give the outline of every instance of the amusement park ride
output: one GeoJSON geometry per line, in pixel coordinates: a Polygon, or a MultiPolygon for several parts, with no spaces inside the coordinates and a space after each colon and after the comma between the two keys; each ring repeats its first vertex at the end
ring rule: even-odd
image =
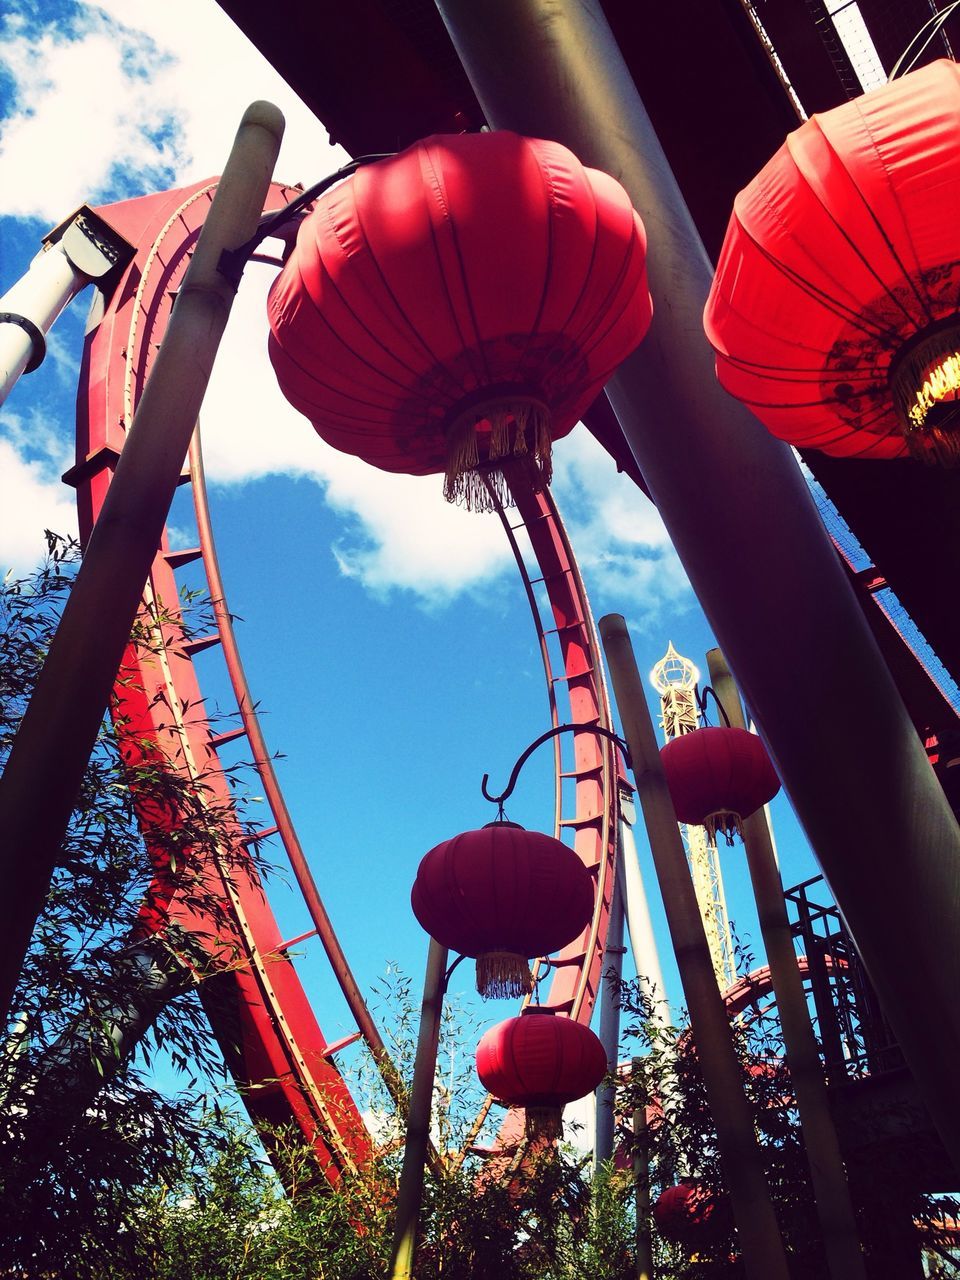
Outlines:
{"type": "MultiPolygon", "coordinates": [[[[270,8],[231,0],[224,7],[354,155],[392,153],[429,134],[474,132],[484,125],[560,140],[597,169],[617,173],[648,225],[654,320],[649,339],[609,385],[616,416],[594,386],[577,412],[614,457],[657,501],[799,811],[948,1152],[960,1153],[960,1129],[947,1095],[953,1071],[929,1061],[923,1019],[936,1014],[946,1056],[960,1046],[960,1021],[945,1019],[957,961],[944,942],[957,922],[956,825],[923,749],[943,771],[958,729],[956,715],[873,598],[893,585],[951,672],[960,673],[960,644],[938,585],[951,579],[960,533],[956,473],[933,472],[911,461],[867,462],[806,452],[806,460],[877,562],[867,575],[843,568],[820,531],[791,457],[715,387],[699,324],[706,264],[680,190],[714,253],[733,197],[797,123],[793,100],[824,109],[856,94],[850,57],[823,36],[820,6],[768,2],[760,39],[754,5],[696,0],[683,19],[702,23],[702,39],[690,50],[699,91],[686,94],[656,48],[677,39],[668,5],[644,15],[655,31],[633,32],[632,6],[615,0],[578,6],[614,32],[588,38],[569,14],[536,28],[537,0],[492,5],[480,27],[469,3],[392,3],[370,0],[329,8],[318,47],[316,7],[290,0],[270,8]],[[882,911],[896,891],[918,955],[911,974],[886,956],[882,911]],[[716,101],[737,103],[752,129],[729,128],[704,144],[704,111],[716,101]],[[676,190],[635,103],[628,68],[648,105],[681,185],[676,190]],[[859,766],[845,797],[829,801],[849,752],[859,766]],[[702,501],[690,502],[689,458],[702,460],[702,501]],[[835,713],[842,697],[860,716],[838,736],[835,713]],[[882,523],[892,505],[903,537],[892,542],[882,523]],[[650,420],[674,439],[650,442],[650,420]],[[828,669],[839,644],[846,671],[828,669]],[[617,144],[634,129],[642,145],[617,144]],[[908,706],[902,713],[888,668],[908,706]],[[529,76],[508,63],[526,58],[529,76]]],[[[150,655],[128,645],[115,688],[116,725],[130,765],[161,758],[229,809],[232,794],[217,751],[238,734],[249,742],[272,816],[253,834],[234,823],[207,878],[230,923],[228,937],[197,911],[162,858],[137,942],[174,925],[217,976],[200,984],[200,996],[256,1124],[297,1123],[331,1183],[369,1159],[374,1146],[335,1062],[338,1050],[362,1036],[400,1106],[404,1092],[322,902],[281,794],[242,667],[219,570],[197,434],[181,480],[192,488],[199,539],[195,548],[174,551],[165,530],[147,576],[140,616],[150,635],[150,655]],[[320,1029],[250,857],[251,845],[275,833],[280,840],[358,1031],[332,1044],[320,1029]],[[224,735],[204,718],[194,655],[216,646],[224,657],[242,724],[224,735]],[[176,574],[191,561],[202,566],[215,607],[217,631],[183,642],[176,574]]],[[[616,744],[599,643],[574,553],[549,490],[518,456],[509,456],[478,499],[496,511],[515,556],[541,648],[552,727],[573,727],[554,736],[557,835],[566,833],[595,890],[587,926],[552,960],[545,1004],[556,1014],[588,1027],[598,1002],[609,934],[622,892],[639,969],[655,969],[642,893],[629,869],[633,794],[616,744]]],[[[76,213],[53,233],[35,271],[4,298],[4,392],[43,357],[43,333],[74,292],[93,281],[98,295],[80,376],[74,485],[85,544],[106,506],[127,439],[219,184],[214,180],[76,213]]],[[[740,1002],[716,847],[699,826],[689,826],[685,840],[716,983],[740,1002]]],[[[654,674],[667,742],[697,729],[696,670],[671,647],[654,674]]],[[[320,197],[271,183],[261,212],[292,258],[294,234],[320,197]]],[[[883,59],[907,42],[876,17],[882,4],[859,3],[883,59]]],[[[275,364],[303,403],[316,394],[299,378],[307,358],[292,344],[275,364]]],[[[831,1026],[828,965],[809,955],[821,1029],[831,1026]]],[[[327,371],[339,432],[354,411],[327,371]]],[[[338,189],[361,190],[372,171],[358,161],[338,189]]],[[[808,899],[800,891],[796,906],[815,949],[808,899]]],[[[381,467],[444,469],[433,458],[381,467]]],[[[909,8],[920,28],[930,9],[917,0],[909,8]]],[[[241,258],[267,257],[248,239],[241,258]]],[[[147,846],[157,814],[143,813],[147,846]]],[[[343,209],[327,204],[345,238],[343,209]]]]}

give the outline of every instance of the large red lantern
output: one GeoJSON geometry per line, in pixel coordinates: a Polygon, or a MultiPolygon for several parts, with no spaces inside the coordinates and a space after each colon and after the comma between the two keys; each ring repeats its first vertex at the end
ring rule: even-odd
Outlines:
{"type": "Polygon", "coordinates": [[[733,833],[741,833],[741,820],[749,816],[777,794],[780,782],[761,740],[744,729],[729,727],[704,727],[683,734],[667,743],[659,753],[678,819],[681,823],[705,826],[711,841],[722,830],[729,844],[733,844],[733,833]]]}
{"type": "Polygon", "coordinates": [[[687,1177],[662,1192],[653,1206],[652,1215],[659,1233],[665,1239],[694,1246],[712,1235],[715,1222],[716,1203],[713,1196],[694,1178],[687,1177]]]}
{"type": "Polygon", "coordinates": [[[892,458],[908,452],[925,460],[956,461],[960,456],[960,228],[960,67],[942,60],[803,123],[737,198],[705,314],[706,333],[717,352],[717,375],[726,389],[749,405],[774,436],[843,457],[892,458]]]}
{"type": "Polygon", "coordinates": [[[441,944],[477,960],[477,990],[486,997],[520,996],[530,990],[529,958],[548,955],[571,942],[591,921],[594,904],[594,884],[591,875],[574,851],[553,837],[506,822],[497,822],[446,840],[428,852],[421,861],[411,895],[412,909],[421,926],[441,944]]]}
{"type": "Polygon", "coordinates": [[[530,1005],[520,1015],[502,1022],[486,1032],[479,1043],[476,1054],[477,1071],[482,1085],[498,1100],[507,1105],[525,1108],[527,1137],[554,1139],[562,1134],[562,1110],[564,1106],[594,1091],[604,1078],[607,1068],[606,1053],[598,1037],[588,1028],[546,1007],[530,1005]]]}
{"type": "Polygon", "coordinates": [[[270,353],[282,390],[328,443],[388,471],[418,474],[446,472],[446,496],[475,510],[493,507],[489,484],[503,501],[507,492],[497,463],[511,458],[528,465],[536,488],[550,482],[551,440],[568,434],[618,364],[637,346],[651,321],[643,227],[622,187],[608,175],[583,167],[573,154],[557,143],[496,132],[427,138],[395,157],[363,167],[324,196],[300,228],[295,249],[269,292],[270,353]]]}

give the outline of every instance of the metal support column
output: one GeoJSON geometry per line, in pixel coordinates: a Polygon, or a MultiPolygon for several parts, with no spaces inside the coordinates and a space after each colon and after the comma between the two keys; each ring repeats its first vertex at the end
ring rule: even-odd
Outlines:
{"type": "MultiPolygon", "coordinates": [[[[624,915],[621,872],[623,863],[622,846],[618,850],[618,869],[613,892],[601,980],[600,1002],[599,1037],[606,1053],[608,1076],[614,1078],[618,1069],[621,1000],[620,989],[622,978],[624,915]]],[[[595,1169],[612,1159],[614,1152],[616,1083],[603,1082],[596,1092],[595,1169]]]]}
{"type": "MultiPolygon", "coordinates": [[[[866,1274],[851,1197],[797,960],[781,882],[765,812],[760,810],[743,821],[743,838],[764,946],[773,984],[787,1062],[794,1090],[828,1267],[833,1280],[863,1280],[866,1274]]],[[[732,727],[747,728],[737,688],[720,649],[713,649],[706,655],[713,689],[732,727]]]]}
{"type": "Polygon", "coordinates": [[[956,1105],[955,1063],[960,1060],[960,947],[960,832],[829,541],[792,455],[716,383],[712,353],[702,332],[702,312],[713,273],[708,257],[597,0],[438,0],[438,5],[490,124],[563,142],[587,164],[611,173],[623,183],[647,227],[654,317],[649,335],[607,386],[611,401],[696,592],[758,722],[939,1130],[960,1169],[960,1109],[956,1105]],[[910,963],[889,942],[890,904],[896,902],[899,930],[911,941],[910,963]],[[850,705],[859,709],[837,733],[836,708],[850,705]],[[703,479],[691,502],[690,467],[703,479]],[[929,1052],[930,1027],[937,1028],[938,1053],[929,1052]]]}
{"type": "Polygon", "coordinates": [[[119,264],[127,260],[133,249],[91,210],[84,208],[46,237],[43,249],[31,263],[27,273],[0,298],[0,405],[4,402],[21,375],[37,368],[45,356],[45,335],[70,301],[87,285],[106,276],[119,264]]]}
{"type": "Polygon", "coordinates": [[[68,821],[108,700],[177,485],[217,351],[233,301],[235,285],[217,270],[222,252],[243,246],[258,226],[283,132],[283,117],[277,108],[261,101],[247,108],[170,318],[165,337],[137,409],[111,485],[38,682],[15,739],[0,784],[0,882],[0,1017],[7,1012],[35,921],[42,907],[68,821]]]}
{"type": "Polygon", "coordinates": [[[601,618],[599,627],[623,731],[632,755],[633,769],[690,1018],[691,1030],[716,1131],[723,1170],[738,1231],[746,1276],[751,1280],[786,1280],[789,1272],[767,1184],[725,1008],[717,984],[703,924],[642,685],[624,618],[615,615],[601,618]]]}

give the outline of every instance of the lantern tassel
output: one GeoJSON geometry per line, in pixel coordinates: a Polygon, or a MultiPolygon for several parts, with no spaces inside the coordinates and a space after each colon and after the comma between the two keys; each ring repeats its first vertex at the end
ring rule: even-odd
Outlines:
{"type": "Polygon", "coordinates": [[[741,818],[739,814],[735,812],[721,810],[707,815],[702,824],[706,830],[710,842],[716,845],[718,833],[723,836],[728,846],[734,846],[734,836],[743,837],[741,818]]]}
{"type": "Polygon", "coordinates": [[[480,405],[459,416],[448,431],[444,494],[446,500],[472,511],[493,511],[513,504],[501,463],[508,459],[522,461],[528,470],[534,492],[541,492],[552,480],[551,412],[544,403],[531,397],[519,397],[480,405]]]}
{"type": "Polygon", "coordinates": [[[483,998],[521,998],[532,990],[532,976],[527,958],[510,952],[498,951],[479,955],[476,964],[476,989],[483,998]]]}
{"type": "Polygon", "coordinates": [[[525,1111],[525,1135],[529,1141],[537,1141],[553,1143],[559,1140],[563,1134],[562,1108],[557,1106],[526,1106],[525,1111]]]}

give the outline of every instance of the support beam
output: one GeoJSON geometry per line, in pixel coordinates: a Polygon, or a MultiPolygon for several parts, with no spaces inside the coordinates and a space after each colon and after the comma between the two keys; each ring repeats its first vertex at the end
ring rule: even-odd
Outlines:
{"type": "Polygon", "coordinates": [[[716,1132],[724,1178],[728,1189],[748,1280],[786,1280],[789,1273],[741,1075],[726,1011],[715,978],[712,960],[671,797],[665,779],[653,725],[624,619],[616,614],[601,618],[599,628],[624,735],[629,746],[635,780],[689,1014],[691,1031],[716,1132]]]}
{"type": "Polygon", "coordinates": [[[624,907],[622,889],[623,848],[621,842],[618,848],[618,866],[611,903],[603,967],[601,976],[599,1034],[607,1059],[608,1081],[600,1085],[596,1092],[595,1104],[596,1112],[594,1161],[596,1169],[613,1159],[615,1139],[615,1104],[617,1088],[615,1081],[619,1060],[619,1049],[624,920],[624,907]]]}
{"type": "Polygon", "coordinates": [[[390,1280],[412,1280],[426,1161],[430,1145],[430,1121],[446,978],[447,948],[430,938],[413,1077],[407,1121],[404,1154],[398,1190],[390,1280]]]}
{"type": "Polygon", "coordinates": [[[713,271],[633,82],[596,0],[437,0],[455,44],[490,124],[563,142],[586,163],[619,177],[647,226],[654,319],[649,335],[608,384],[608,394],[694,588],[761,729],[933,1117],[960,1170],[960,1111],[955,1102],[955,1063],[960,1060],[960,947],[960,832],[830,544],[792,455],[718,386],[701,316],[713,271]],[[893,907],[903,947],[890,945],[893,907]],[[838,731],[838,708],[856,707],[838,731]],[[937,1052],[930,1052],[931,1028],[936,1028],[937,1052]],[[701,481],[691,489],[691,468],[701,481]]]}
{"type": "MultiPolygon", "coordinates": [[[[817,1212],[830,1276],[835,1280],[865,1280],[866,1273],[849,1186],[829,1102],[824,1075],[803,986],[767,816],[762,809],[743,820],[743,839],[766,957],[773,983],[786,1058],[795,1095],[817,1212]]],[[[711,685],[732,727],[747,729],[738,690],[720,649],[712,649],[707,655],[711,685]]]]}
{"type": "Polygon", "coordinates": [[[7,1013],[36,917],[41,910],[77,794],[157,550],[235,292],[234,285],[217,270],[222,251],[242,246],[258,227],[283,131],[283,117],[276,107],[260,101],[247,109],[175,304],[164,339],[133,420],[112,483],[36,687],[13,744],[0,784],[0,967],[0,1016],[7,1013]]]}

